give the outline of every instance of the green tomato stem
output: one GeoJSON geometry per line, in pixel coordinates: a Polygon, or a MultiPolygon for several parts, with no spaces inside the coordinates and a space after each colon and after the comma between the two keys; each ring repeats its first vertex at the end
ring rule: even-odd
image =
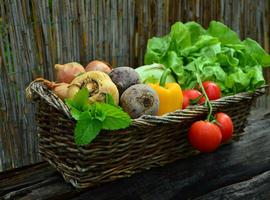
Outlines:
{"type": "Polygon", "coordinates": [[[209,110],[207,118],[207,121],[210,121],[212,114],[212,110],[213,112],[212,106],[208,97],[206,93],[202,84],[201,78],[200,77],[198,73],[196,73],[197,81],[198,82],[203,94],[204,95],[206,100],[206,104],[209,110]]]}
{"type": "Polygon", "coordinates": [[[160,81],[159,85],[163,87],[165,86],[166,80],[168,76],[171,72],[171,69],[170,68],[166,68],[162,75],[160,79],[160,81]]]}

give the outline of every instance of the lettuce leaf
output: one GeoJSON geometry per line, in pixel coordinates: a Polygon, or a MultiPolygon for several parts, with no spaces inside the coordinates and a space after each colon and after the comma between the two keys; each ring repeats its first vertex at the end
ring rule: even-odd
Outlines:
{"type": "Polygon", "coordinates": [[[208,28],[207,33],[213,37],[214,37],[218,38],[220,42],[224,45],[229,44],[239,44],[241,41],[236,33],[230,29],[230,28],[223,24],[219,22],[215,21],[211,21],[208,28]]]}
{"type": "Polygon", "coordinates": [[[270,55],[266,53],[262,47],[255,41],[249,38],[248,38],[243,41],[243,44],[247,47],[245,52],[255,59],[258,63],[258,64],[267,67],[265,66],[270,66],[270,55]]]}
{"type": "Polygon", "coordinates": [[[151,39],[148,40],[147,49],[144,60],[145,64],[159,63],[159,62],[166,54],[170,46],[171,39],[169,35],[159,38],[155,37],[151,39]]]}
{"type": "Polygon", "coordinates": [[[265,83],[262,71],[262,67],[270,66],[270,55],[255,41],[248,38],[243,41],[240,40],[237,34],[228,27],[220,22],[212,21],[206,31],[200,24],[193,22],[184,23],[178,22],[172,25],[170,33],[162,37],[156,37],[149,39],[145,56],[145,64],[159,63],[171,69],[177,81],[183,89],[195,87],[196,83],[196,73],[198,73],[203,80],[211,80],[218,83],[222,89],[223,95],[233,94],[244,91],[252,91],[259,87],[265,83]]]}
{"type": "Polygon", "coordinates": [[[205,35],[206,34],[206,30],[199,24],[195,22],[188,22],[186,23],[185,24],[185,25],[188,30],[190,34],[190,38],[191,42],[192,45],[196,43],[199,39],[199,38],[201,35],[205,35]]]}

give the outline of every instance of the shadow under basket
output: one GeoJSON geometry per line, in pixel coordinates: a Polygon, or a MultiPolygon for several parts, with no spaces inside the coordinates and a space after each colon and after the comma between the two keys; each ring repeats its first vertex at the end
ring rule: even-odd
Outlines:
{"type": "MultiPolygon", "coordinates": [[[[163,116],[144,116],[133,120],[130,127],[122,130],[114,131],[103,131],[87,146],[78,147],[74,142],[74,132],[75,122],[72,118],[68,108],[61,99],[55,95],[41,82],[32,82],[27,90],[27,95],[37,104],[36,115],[36,119],[38,130],[40,152],[43,158],[47,161],[61,173],[66,181],[71,183],[75,188],[84,188],[93,186],[125,177],[128,177],[135,173],[147,170],[153,167],[165,165],[172,162],[198,154],[199,152],[190,146],[187,137],[187,130],[193,122],[200,120],[204,120],[207,115],[207,108],[203,106],[191,106],[186,109],[177,111],[163,116]]],[[[263,94],[266,89],[260,88],[253,92],[246,92],[222,98],[212,102],[214,112],[224,112],[231,116],[234,124],[234,134],[231,142],[238,139],[243,133],[251,107],[257,97],[263,94]]]]}

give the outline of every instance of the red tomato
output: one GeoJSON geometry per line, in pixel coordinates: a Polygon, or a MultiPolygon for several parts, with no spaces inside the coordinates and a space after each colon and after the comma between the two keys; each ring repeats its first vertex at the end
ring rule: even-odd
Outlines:
{"type": "Polygon", "coordinates": [[[198,100],[199,105],[200,104],[204,103],[205,99],[201,93],[202,92],[197,91],[199,90],[192,89],[188,89],[183,91],[183,96],[188,98],[189,100],[189,103],[191,103],[190,101],[193,101],[198,100]]]}
{"type": "Polygon", "coordinates": [[[199,105],[200,103],[200,105],[204,103],[205,101],[205,97],[203,95],[198,102],[199,105]]]}
{"type": "Polygon", "coordinates": [[[223,113],[220,112],[215,115],[215,117],[218,123],[217,124],[221,131],[222,135],[222,142],[226,142],[232,138],[232,136],[234,128],[233,123],[231,119],[227,114],[223,113]]]}
{"type": "Polygon", "coordinates": [[[188,97],[184,95],[183,98],[182,110],[183,109],[185,109],[188,105],[189,107],[189,98],[188,97]]]}
{"type": "Polygon", "coordinates": [[[222,135],[220,130],[218,126],[207,121],[198,121],[194,123],[193,123],[188,133],[189,142],[190,142],[192,146],[202,152],[211,152],[218,148],[220,144],[222,139],[222,135]]]}
{"type": "Polygon", "coordinates": [[[211,100],[215,100],[221,98],[221,92],[220,87],[215,83],[210,81],[206,81],[202,83],[204,89],[210,101],[211,100]]]}

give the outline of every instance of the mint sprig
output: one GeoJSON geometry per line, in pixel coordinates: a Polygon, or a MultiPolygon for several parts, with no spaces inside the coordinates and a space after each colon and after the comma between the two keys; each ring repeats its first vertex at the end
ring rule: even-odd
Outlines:
{"type": "Polygon", "coordinates": [[[107,130],[115,130],[127,128],[131,124],[131,120],[130,116],[126,113],[118,106],[116,106],[111,95],[106,95],[106,103],[98,103],[98,102],[90,104],[88,101],[89,95],[87,88],[83,88],[77,92],[73,99],[66,99],[65,101],[71,112],[72,117],[77,121],[76,126],[74,132],[75,143],[80,146],[90,144],[96,137],[102,129],[107,130]]]}
{"type": "Polygon", "coordinates": [[[78,145],[86,145],[88,144],[98,135],[100,131],[102,126],[102,122],[96,119],[85,119],[83,120],[78,120],[76,124],[75,131],[75,143],[78,145]]]}
{"type": "Polygon", "coordinates": [[[109,130],[116,130],[126,128],[128,123],[130,126],[131,120],[131,119],[129,115],[127,113],[116,107],[108,104],[101,103],[97,104],[98,107],[102,107],[104,114],[105,112],[106,117],[103,122],[102,127],[102,129],[109,130]]]}
{"type": "Polygon", "coordinates": [[[113,98],[111,94],[107,93],[105,97],[105,102],[108,104],[115,106],[115,103],[113,98]]]}

